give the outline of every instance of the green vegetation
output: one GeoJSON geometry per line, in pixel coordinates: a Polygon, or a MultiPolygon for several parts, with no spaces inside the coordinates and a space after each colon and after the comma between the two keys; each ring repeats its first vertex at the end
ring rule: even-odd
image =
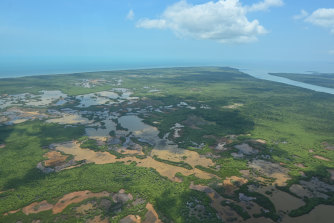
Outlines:
{"type": "Polygon", "coordinates": [[[228,206],[230,207],[240,215],[243,219],[244,220],[246,220],[250,218],[251,217],[246,210],[245,210],[240,206],[232,202],[221,201],[223,202],[221,204],[224,206],[228,206]]]}
{"type": "MultiPolygon", "coordinates": [[[[194,110],[183,108],[175,110],[175,112],[163,113],[157,112],[152,114],[151,118],[145,118],[146,123],[153,125],[155,121],[160,123],[154,126],[159,127],[159,136],[161,137],[167,133],[168,133],[175,123],[180,123],[186,126],[182,130],[182,137],[173,139],[181,147],[186,148],[193,145],[194,142],[198,144],[205,143],[212,146],[215,142],[211,137],[202,137],[206,135],[224,136],[230,134],[240,134],[248,132],[253,128],[253,123],[245,117],[241,115],[239,111],[219,110],[194,110]]],[[[155,100],[163,101],[165,99],[159,98],[153,99],[155,100]]]]}
{"type": "Polygon", "coordinates": [[[245,160],[236,160],[232,158],[222,158],[218,159],[215,159],[216,164],[221,165],[220,170],[218,170],[211,168],[204,167],[200,165],[197,165],[195,166],[196,168],[201,170],[218,176],[224,179],[226,177],[235,176],[239,176],[241,175],[240,170],[248,169],[247,168],[247,166],[245,160]]]}
{"type": "Polygon", "coordinates": [[[87,139],[83,141],[80,145],[81,148],[86,148],[91,149],[95,151],[97,151],[101,150],[99,145],[98,145],[96,140],[92,139],[87,139]]]}
{"type": "Polygon", "coordinates": [[[191,165],[188,164],[183,161],[178,162],[167,160],[162,159],[158,157],[155,154],[152,158],[156,160],[157,161],[165,163],[172,165],[181,167],[185,168],[189,170],[193,169],[191,165]]]}
{"type": "Polygon", "coordinates": [[[122,127],[120,123],[117,123],[116,128],[116,130],[122,130],[126,131],[129,129],[122,127]]]}
{"type": "Polygon", "coordinates": [[[75,127],[70,127],[64,128],[64,126],[55,124],[49,124],[39,121],[34,121],[12,126],[0,126],[0,138],[6,145],[6,147],[0,150],[0,187],[2,192],[9,189],[22,187],[28,183],[35,182],[46,177],[41,171],[36,168],[37,164],[45,159],[43,155],[48,151],[42,148],[46,147],[53,143],[69,141],[78,138],[83,135],[84,131],[83,126],[75,127]]]}
{"type": "Polygon", "coordinates": [[[113,130],[109,132],[109,135],[113,137],[114,137],[116,133],[115,132],[114,130],[113,130]]]}
{"type": "Polygon", "coordinates": [[[196,165],[195,168],[199,169],[206,172],[216,175],[220,174],[217,172],[219,171],[216,171],[210,168],[204,167],[200,165],[196,165]]]}

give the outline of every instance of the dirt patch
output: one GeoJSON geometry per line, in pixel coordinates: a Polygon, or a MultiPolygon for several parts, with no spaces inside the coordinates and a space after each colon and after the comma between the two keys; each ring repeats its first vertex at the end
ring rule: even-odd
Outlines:
{"type": "Polygon", "coordinates": [[[200,165],[206,167],[214,166],[214,164],[212,160],[200,155],[196,152],[188,150],[181,150],[181,149],[174,152],[170,150],[160,150],[154,149],[150,152],[152,156],[156,155],[158,157],[162,159],[168,160],[176,162],[180,162],[184,161],[186,163],[190,164],[193,168],[197,165],[200,165]]]}
{"type": "Polygon", "coordinates": [[[63,164],[67,159],[69,157],[68,155],[64,155],[59,152],[55,151],[50,151],[43,156],[49,159],[44,161],[44,166],[47,167],[52,167],[63,164]]]}
{"type": "Polygon", "coordinates": [[[167,176],[170,180],[175,181],[175,175],[176,173],[180,173],[186,176],[188,176],[194,174],[196,177],[204,179],[218,178],[218,177],[214,175],[200,170],[196,168],[190,170],[180,167],[166,164],[155,160],[151,157],[148,157],[142,160],[136,158],[130,157],[129,160],[137,162],[137,166],[146,167],[151,167],[153,168],[163,176],[167,176]]]}
{"type": "Polygon", "coordinates": [[[173,181],[179,183],[183,182],[184,181],[180,178],[175,176],[173,179],[173,181]]]}
{"type": "Polygon", "coordinates": [[[107,152],[96,152],[92,150],[88,149],[84,149],[80,148],[80,144],[76,142],[72,141],[72,142],[63,143],[59,144],[55,144],[51,145],[55,149],[64,153],[73,155],[75,160],[78,161],[86,160],[88,162],[93,162],[97,164],[102,164],[113,163],[122,160],[116,158],[115,156],[107,152]]]}
{"type": "Polygon", "coordinates": [[[11,211],[8,212],[9,214],[13,214],[19,212],[21,210],[19,209],[11,211]]]}
{"type": "Polygon", "coordinates": [[[0,149],[5,148],[6,145],[4,144],[0,144],[0,149]]]}
{"type": "Polygon", "coordinates": [[[56,123],[65,125],[66,124],[89,124],[92,122],[87,119],[82,117],[78,114],[63,114],[63,117],[60,118],[50,119],[45,122],[50,123],[56,123]]]}
{"type": "Polygon", "coordinates": [[[44,201],[40,202],[35,202],[23,208],[22,207],[22,212],[27,215],[31,214],[35,214],[44,211],[51,210],[53,207],[53,205],[48,203],[45,199],[44,201]]]}
{"type": "MultiPolygon", "coordinates": [[[[79,191],[70,193],[65,195],[60,199],[58,201],[55,205],[49,204],[46,200],[39,202],[35,202],[23,208],[22,207],[22,212],[27,215],[31,214],[35,214],[41,212],[49,210],[52,210],[52,213],[55,214],[61,213],[66,207],[70,205],[75,203],[79,203],[87,199],[91,198],[95,198],[106,197],[110,196],[110,193],[108,192],[93,193],[87,190],[85,191],[79,191]]],[[[86,204],[84,204],[76,208],[76,212],[79,213],[83,214],[87,211],[91,209],[93,209],[93,204],[90,202],[86,204]]],[[[8,213],[15,213],[21,210],[19,209],[17,210],[6,213],[8,216],[8,213]]]]}
{"type": "Polygon", "coordinates": [[[61,170],[68,169],[73,168],[73,167],[82,165],[84,162],[80,163],[82,164],[77,164],[77,163],[74,159],[68,160],[69,155],[64,155],[61,153],[57,151],[51,151],[45,154],[44,153],[44,157],[49,158],[46,160],[38,163],[36,167],[44,173],[49,174],[49,173],[63,171],[61,170]]]}
{"type": "Polygon", "coordinates": [[[305,169],[303,168],[307,168],[301,163],[299,163],[297,164],[294,165],[298,167],[305,169]]]}
{"type": "Polygon", "coordinates": [[[20,113],[21,111],[20,117],[26,117],[37,116],[41,114],[37,111],[24,111],[20,110],[20,113]]]}
{"type": "Polygon", "coordinates": [[[122,154],[131,155],[145,155],[142,151],[142,147],[140,145],[136,144],[135,143],[134,149],[128,149],[124,147],[117,148],[116,151],[122,154]]]}
{"type": "Polygon", "coordinates": [[[225,188],[226,192],[231,194],[232,193],[242,185],[248,182],[248,180],[247,179],[235,176],[230,177],[226,178],[223,182],[224,190],[225,188]]]}
{"type": "Polygon", "coordinates": [[[141,223],[141,219],[140,216],[136,215],[129,215],[127,216],[122,219],[121,219],[119,223],[141,223]]]}
{"type": "Polygon", "coordinates": [[[147,203],[146,208],[148,211],[145,215],[145,217],[143,221],[141,222],[144,223],[162,223],[162,222],[159,218],[158,214],[157,213],[152,205],[153,204],[147,203]]]}
{"type": "Polygon", "coordinates": [[[320,160],[326,161],[330,161],[330,160],[322,156],[316,155],[313,156],[313,157],[320,160]]]}
{"type": "Polygon", "coordinates": [[[87,190],[86,191],[82,191],[74,192],[67,194],[60,199],[54,206],[52,210],[53,214],[57,214],[62,212],[65,208],[71,204],[78,203],[79,203],[87,199],[92,198],[108,197],[111,194],[107,192],[93,193],[87,190]]]}
{"type": "Polygon", "coordinates": [[[13,210],[3,214],[5,216],[7,216],[9,214],[14,214],[20,211],[22,209],[16,209],[18,210],[13,210]]]}
{"type": "Polygon", "coordinates": [[[86,160],[88,163],[92,162],[96,164],[103,164],[119,162],[124,161],[127,165],[133,161],[137,163],[137,166],[146,167],[150,168],[151,167],[155,169],[163,176],[167,176],[171,180],[175,181],[175,174],[179,172],[186,176],[192,175],[193,173],[197,177],[204,179],[210,179],[214,177],[219,178],[214,175],[200,170],[196,168],[190,170],[180,167],[171,165],[154,160],[152,157],[147,157],[144,159],[139,159],[135,157],[127,157],[118,159],[113,155],[107,152],[96,152],[92,150],[80,148],[80,144],[72,141],[73,142],[69,142],[60,144],[54,144],[52,145],[55,149],[64,153],[73,155],[76,161],[86,160]]]}
{"type": "Polygon", "coordinates": [[[93,204],[89,202],[90,203],[84,204],[83,204],[75,209],[76,211],[76,213],[82,214],[86,214],[86,212],[88,212],[90,210],[94,209],[93,204]]]}
{"type": "Polygon", "coordinates": [[[234,109],[236,109],[243,106],[243,104],[239,103],[234,103],[234,104],[226,106],[223,106],[223,108],[234,109]]]}
{"type": "Polygon", "coordinates": [[[286,185],[286,181],[290,178],[288,174],[288,169],[285,168],[276,163],[272,163],[267,161],[261,160],[253,160],[250,164],[249,162],[249,167],[254,169],[258,171],[268,177],[274,178],[276,179],[274,183],[275,184],[276,184],[279,186],[284,186],[286,185]]]}
{"type": "Polygon", "coordinates": [[[260,139],[256,139],[255,142],[262,144],[266,144],[266,140],[260,139]]]}

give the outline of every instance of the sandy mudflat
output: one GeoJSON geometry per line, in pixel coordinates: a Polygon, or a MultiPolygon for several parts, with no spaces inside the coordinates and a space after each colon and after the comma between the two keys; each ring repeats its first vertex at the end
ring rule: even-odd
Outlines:
{"type": "Polygon", "coordinates": [[[162,176],[166,176],[171,180],[176,181],[175,174],[179,172],[186,176],[194,174],[198,177],[204,179],[210,179],[214,177],[219,178],[214,175],[200,170],[196,168],[190,170],[180,167],[171,165],[154,160],[152,157],[147,157],[143,159],[139,159],[135,157],[127,157],[119,159],[115,159],[117,157],[107,152],[96,152],[92,150],[88,149],[82,149],[78,143],[73,141],[65,143],[57,144],[53,144],[53,147],[57,150],[67,154],[73,155],[76,161],[86,160],[88,162],[92,162],[96,164],[103,164],[119,162],[123,161],[127,164],[133,161],[137,162],[137,166],[146,167],[151,167],[157,170],[162,176]]]}

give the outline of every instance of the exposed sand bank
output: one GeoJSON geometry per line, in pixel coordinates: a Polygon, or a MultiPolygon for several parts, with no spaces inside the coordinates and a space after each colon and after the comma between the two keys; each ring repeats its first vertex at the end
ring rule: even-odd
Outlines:
{"type": "Polygon", "coordinates": [[[193,174],[198,177],[204,179],[209,179],[214,177],[219,178],[214,175],[200,170],[196,168],[190,170],[180,167],[171,165],[154,160],[152,157],[147,157],[143,159],[139,159],[135,157],[127,157],[118,159],[113,155],[107,152],[96,152],[92,150],[88,149],[82,149],[79,143],[73,141],[69,142],[58,144],[51,145],[57,150],[67,154],[73,155],[76,161],[86,160],[88,162],[92,162],[96,164],[103,164],[119,162],[124,161],[126,165],[133,161],[137,162],[137,166],[146,167],[150,168],[151,167],[157,170],[162,176],[166,176],[171,180],[176,181],[175,174],[179,172],[186,176],[192,175],[193,174]]]}

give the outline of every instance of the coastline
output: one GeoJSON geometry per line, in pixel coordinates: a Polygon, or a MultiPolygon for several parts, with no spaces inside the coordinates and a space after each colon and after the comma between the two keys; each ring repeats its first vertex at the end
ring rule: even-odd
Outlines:
{"type": "MultiPolygon", "coordinates": [[[[273,75],[271,71],[263,71],[265,70],[258,71],[246,68],[234,68],[248,75],[257,79],[270,81],[274,82],[281,83],[314,91],[323,93],[332,94],[334,95],[334,88],[329,88],[315,85],[297,81],[273,75]]],[[[201,67],[225,67],[223,66],[212,66],[208,65],[206,66],[158,66],[136,67],[112,68],[104,70],[81,70],[62,72],[58,72],[44,73],[32,75],[5,76],[0,76],[0,80],[18,78],[33,77],[53,75],[71,75],[81,73],[97,73],[101,72],[124,71],[138,70],[147,69],[162,69],[179,68],[196,67],[200,68],[201,67]]],[[[227,66],[233,68],[235,67],[227,66]]]]}

